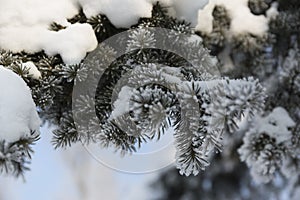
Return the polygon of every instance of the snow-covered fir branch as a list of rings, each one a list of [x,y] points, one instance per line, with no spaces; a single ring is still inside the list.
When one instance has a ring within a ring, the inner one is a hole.
[[[96,143],[105,148],[112,147],[124,155],[136,152],[145,143],[151,140],[159,140],[170,127],[174,128],[176,155],[176,166],[181,174],[205,176],[200,171],[206,169],[211,177],[217,176],[223,170],[227,172],[240,165],[238,157],[249,167],[251,176],[258,182],[264,183],[271,182],[278,177],[284,177],[291,189],[291,197],[296,195],[299,189],[300,101],[299,5],[297,0],[286,1],[282,0],[235,0],[231,1],[217,0],[192,1],[164,0],[160,1],[144,0],[123,1],[119,0],[104,1],[80,0],[51,1],[49,9],[45,10],[38,4],[35,12],[28,13],[22,10],[31,10],[26,6],[15,6],[20,3],[14,0],[5,2],[0,8],[0,92],[0,172],[17,175],[22,175],[27,168],[33,151],[32,146],[39,138],[40,119],[56,126],[52,142],[55,148],[64,148],[78,142],[86,144]],[[121,48],[116,48],[101,42],[127,29],[128,36],[115,41]],[[17,11],[12,16],[7,12],[9,7],[16,7]],[[74,87],[83,93],[74,99]],[[154,27],[164,28],[165,31],[153,31]],[[241,178],[250,178],[243,173]],[[171,48],[178,51],[163,50]],[[164,48],[152,48],[159,45]],[[121,50],[126,53],[120,55]],[[207,188],[201,192],[208,192]]]

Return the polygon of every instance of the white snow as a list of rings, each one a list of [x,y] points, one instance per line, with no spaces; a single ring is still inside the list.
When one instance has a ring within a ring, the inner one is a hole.
[[[127,28],[134,24],[136,24],[141,17],[151,17],[153,4],[157,2],[153,0],[59,0],[25,0],[21,1],[15,0],[0,0],[0,47],[6,50],[17,52],[24,51],[30,53],[34,53],[43,50],[49,55],[60,54],[63,60],[66,64],[72,64],[79,63],[85,57],[86,53],[95,49],[97,45],[97,40],[91,26],[87,24],[71,24],[66,20],[72,17],[78,13],[81,6],[86,17],[94,16],[100,14],[106,15],[113,24],[117,27]],[[197,10],[206,4],[207,0],[194,1],[194,0],[183,1],[177,0],[160,0],[162,4],[170,6],[170,10],[174,11],[177,17],[190,21],[195,25],[196,24]],[[49,25],[54,22],[62,25],[67,28],[57,32],[49,30]]]
[[[187,20],[185,21],[190,22],[193,27],[197,25],[197,20],[198,10],[202,8],[207,4],[209,0],[147,0],[153,4],[154,4],[158,1],[163,6],[168,9],[168,14],[172,16],[182,20]]]
[[[32,99],[30,89],[23,80],[23,79],[13,72],[7,69],[0,65],[0,123],[0,140],[5,140],[8,142],[12,142],[16,141],[22,137],[25,137],[29,135],[31,130],[39,133],[40,120],[37,113],[35,104]]]
[[[113,24],[117,27],[129,27],[132,25],[137,23],[140,17],[151,17],[152,3],[147,0],[97,0],[99,1],[91,0],[78,0],[83,9],[84,14],[89,17],[96,15],[100,13],[106,15]]]
[[[278,9],[278,4],[279,3],[275,2],[273,3],[272,3],[271,7],[268,9],[266,13],[267,17],[267,18],[272,19],[274,18],[279,14]]]
[[[85,57],[86,53],[91,51],[95,49],[98,43],[91,26],[87,24],[73,24],[62,30],[58,32],[49,32],[48,38],[43,45],[44,45],[44,49],[47,54],[50,55],[60,54],[63,60],[67,64],[73,64],[78,63]]]
[[[129,112],[130,110],[130,97],[131,99],[134,93],[133,92],[134,88],[129,87],[127,86],[123,86],[118,96],[118,98],[114,103],[114,108],[111,114],[110,119],[115,119],[118,117],[123,115],[124,114]]]
[[[197,24],[197,20],[198,10],[203,8],[208,2],[210,0],[172,0],[173,2],[171,7],[174,9],[175,13],[177,18],[185,20],[191,23],[192,26],[196,26]]]
[[[41,73],[33,62],[29,61],[28,62],[22,63],[22,67],[24,67],[29,70],[29,76],[30,76],[35,79],[40,79],[41,77]]]
[[[288,113],[284,108],[280,107],[276,107],[270,114],[265,117],[258,117],[255,121],[257,125],[256,126],[259,133],[263,133],[263,132],[267,133],[272,137],[277,139],[275,140],[279,143],[286,141],[291,139],[292,135],[291,131],[287,128],[294,127],[296,124],[291,118]]]
[[[84,14],[88,17],[94,16],[100,14],[105,14],[115,26],[127,28],[138,22],[138,19],[142,17],[151,17],[152,6],[157,0],[58,0],[25,0],[21,1],[15,0],[0,0],[0,44],[1,48],[15,52],[23,51],[33,53],[43,50],[49,55],[60,54],[66,64],[74,64],[79,62],[85,57],[86,53],[95,49],[97,45],[97,41],[91,26],[87,24],[71,24],[66,20],[72,17],[79,12],[79,7],[82,7]],[[263,35],[268,29],[268,25],[269,18],[276,16],[277,11],[275,3],[267,12],[267,17],[263,15],[253,15],[248,6],[248,0],[233,0],[229,1],[223,0],[205,0],[159,0],[163,5],[167,6],[173,15],[181,19],[184,19],[192,23],[192,26],[196,26],[196,30],[209,33],[212,31],[212,23],[213,21],[212,12],[215,5],[224,5],[232,19],[230,29],[233,34],[250,33],[257,35]],[[51,22],[56,22],[66,27],[66,29],[57,32],[48,30]]]
[[[225,7],[229,14],[231,19],[231,23],[230,30],[233,35],[243,34],[245,33],[249,33],[260,36],[264,34],[268,30],[268,26],[269,18],[276,16],[276,3],[270,9],[269,14],[267,17],[263,15],[256,15],[252,14],[248,5],[248,0],[210,0],[208,4],[204,8],[199,10],[198,15],[198,23],[196,27],[196,30],[204,32],[208,34],[212,32],[213,28],[213,18],[212,14],[213,10],[216,5],[220,5]]]
[[[37,52],[43,50],[50,55],[57,54],[57,53],[61,55],[65,63],[70,64],[78,63],[82,59],[83,59],[86,53],[96,48],[97,42],[96,38],[91,26],[87,24],[78,24],[72,25],[67,22],[67,18],[71,18],[78,13],[78,8],[73,0],[53,0],[49,1],[43,0],[25,0],[21,2],[17,0],[0,0],[0,44],[1,48],[15,52],[25,51],[31,53]],[[49,26],[53,21],[68,27],[66,29],[58,32],[50,31]]]

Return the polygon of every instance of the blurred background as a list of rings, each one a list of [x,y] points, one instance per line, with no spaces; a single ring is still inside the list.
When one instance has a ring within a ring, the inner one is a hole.
[[[85,149],[82,145],[78,144],[71,147],[65,150],[60,149],[54,150],[51,144],[52,134],[52,128],[45,126],[42,129],[41,138],[34,147],[35,153],[30,166],[31,170],[26,173],[24,179],[20,178],[18,179],[11,176],[0,176],[0,200],[36,200],[40,199],[47,200],[66,200],[70,199],[75,200],[86,200],[105,199],[109,200],[120,199],[128,200],[143,199],[150,196],[154,198],[156,194],[151,192],[149,184],[157,178],[158,172],[146,174],[130,174],[116,171],[105,166],[95,160]]]
[[[85,148],[81,144],[73,145],[71,148],[54,150],[51,144],[52,128],[46,125],[42,129],[42,136],[34,148],[35,152],[31,165],[31,170],[26,173],[24,179],[18,178],[1,176],[0,183],[0,200],[36,200],[40,199],[47,200],[96,200],[100,199],[111,200],[121,200],[162,199],[194,200],[203,199],[209,200],[218,199],[222,200],[227,199],[254,199],[258,200],[271,199],[289,199],[287,194],[283,188],[286,188],[284,180],[278,177],[272,184],[260,185],[256,185],[253,181],[246,166],[240,161],[236,152],[229,148],[225,148],[222,156],[217,155],[209,168],[195,177],[191,176],[189,177],[181,176],[173,164],[165,168],[150,173],[138,174],[127,173],[114,170],[106,166],[95,160]],[[152,147],[157,148],[157,144],[154,143],[144,147],[144,152]],[[162,141],[170,138],[170,131],[163,136]],[[232,144],[238,145],[234,141]],[[134,163],[138,165],[143,163]]]

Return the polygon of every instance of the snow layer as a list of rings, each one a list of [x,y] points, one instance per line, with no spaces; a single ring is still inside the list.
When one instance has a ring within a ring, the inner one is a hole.
[[[0,47],[15,52],[25,51],[34,53],[43,50],[49,55],[60,54],[66,64],[72,64],[80,62],[88,52],[96,48],[97,42],[96,38],[91,26],[87,24],[76,24],[72,25],[66,21],[79,12],[79,7],[82,7],[84,12],[87,17],[103,14],[107,16],[112,23],[117,27],[122,27],[127,28],[138,22],[138,19],[142,17],[151,17],[152,6],[158,1],[156,0],[54,0],[50,1],[44,0],[25,0],[21,2],[17,0],[0,0]],[[263,35],[268,29],[268,21],[277,14],[276,3],[267,11],[267,15],[256,15],[252,14],[248,6],[248,0],[233,0],[229,1],[225,0],[159,0],[159,2],[168,7],[170,11],[175,17],[186,20],[192,23],[192,26],[196,26],[196,30],[208,33],[212,32],[212,24],[213,20],[212,11],[216,5],[223,5],[227,10],[232,20],[230,30],[233,35],[248,33],[256,35]],[[48,30],[49,26],[52,22],[56,22],[66,27],[66,29],[56,32]]]
[[[97,46],[97,41],[91,26],[87,24],[76,24],[72,25],[67,22],[67,18],[71,18],[78,13],[78,9],[73,0],[54,0],[50,1],[42,0],[25,0],[21,2],[17,0],[0,0],[0,46],[1,48],[15,52],[25,51],[31,53],[37,52],[43,50],[49,55],[60,54],[62,57],[65,63],[70,64],[78,63],[85,56],[86,52],[92,51]],[[68,28],[58,32],[50,31],[49,26],[52,22],[56,22],[65,26]]]
[[[44,49],[47,54],[50,55],[60,54],[62,56],[63,60],[66,64],[71,64],[78,63],[85,57],[86,53],[91,51],[96,48],[98,43],[93,30],[91,26],[87,24],[73,24],[62,30],[58,32],[50,32],[48,40],[48,42],[46,38]]]
[[[267,17],[263,15],[256,15],[252,14],[248,5],[248,0],[210,0],[208,4],[204,8],[199,10],[198,15],[198,23],[195,30],[201,31],[207,33],[211,33],[213,29],[213,18],[212,13],[215,6],[218,5],[224,6],[227,10],[231,18],[231,24],[230,31],[235,35],[246,33],[249,33],[260,36],[264,34],[268,29],[268,23],[270,18],[276,16],[276,3],[269,9]]]
[[[130,100],[132,97],[134,88],[129,87],[127,86],[123,86],[119,94],[118,98],[114,103],[114,108],[111,114],[111,119],[116,119],[116,118],[121,116],[124,114],[128,113],[130,110]]]
[[[160,3],[168,8],[169,14],[179,19],[185,20],[191,23],[192,26],[196,26],[197,24],[197,20],[198,10],[203,8],[208,2],[210,0],[159,0]],[[157,0],[147,0],[149,1],[153,3],[153,4],[157,2]]]
[[[290,140],[292,136],[292,134],[289,128],[294,127],[296,124],[291,118],[288,113],[284,108],[280,107],[276,107],[270,114],[265,117],[258,117],[255,121],[256,127],[258,131],[258,133],[267,133],[272,137],[277,139],[275,140],[279,143]]]
[[[33,131],[39,133],[40,120],[37,113],[35,104],[32,99],[30,89],[23,80],[23,79],[10,70],[7,69],[0,65],[0,129],[0,140],[5,140],[8,142],[12,142],[16,141],[22,137],[26,137]]]
[[[122,27],[127,28],[138,22],[139,18],[144,17],[151,17],[152,8],[156,0],[54,0],[50,1],[46,0],[25,0],[21,1],[15,0],[0,0],[0,48],[17,52],[23,51],[33,53],[43,50],[49,55],[60,54],[63,60],[66,64],[72,64],[79,63],[85,57],[86,53],[95,49],[97,45],[97,41],[91,26],[87,24],[71,24],[66,20],[72,17],[79,12],[79,7],[82,7],[84,14],[88,17],[94,16],[100,14],[105,14],[116,27]],[[192,22],[193,25],[196,25],[197,19],[197,11],[205,5],[208,0],[189,0],[185,1],[179,0],[159,0],[162,4],[168,6],[176,17]],[[66,26],[66,29],[56,32],[49,30],[49,25],[54,22]]]
[[[33,62],[29,61],[28,62],[22,63],[22,67],[24,67],[29,70],[29,74],[32,78],[36,79],[40,79],[41,77],[41,73]]]
[[[152,5],[148,0],[97,0],[99,1],[91,0],[78,0],[83,9],[84,14],[89,17],[96,15],[100,13],[106,15],[113,24],[117,27],[129,27],[138,22],[139,17],[151,17]]]
[[[177,18],[185,20],[191,23],[192,26],[196,26],[197,24],[197,20],[198,10],[203,8],[208,2],[210,0],[173,0],[173,2],[172,6],[175,11],[176,15]]]

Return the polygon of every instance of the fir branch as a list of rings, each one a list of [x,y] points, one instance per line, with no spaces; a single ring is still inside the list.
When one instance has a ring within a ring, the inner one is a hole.
[[[33,131],[31,131],[30,135],[21,138],[17,141],[13,142],[6,142],[5,140],[1,140],[0,143],[0,173],[4,173],[13,175],[17,177],[22,176],[24,176],[25,171],[29,171],[29,167],[26,165],[30,163],[32,153],[34,152],[31,146],[35,144],[35,142],[39,140],[39,135],[37,134]]]
[[[71,146],[71,144],[75,143],[81,140],[80,139],[80,138],[76,127],[71,113],[65,113],[65,115],[60,119],[60,123],[58,128],[53,131],[54,136],[52,140],[52,144],[53,144],[55,149],[63,147]]]

